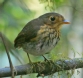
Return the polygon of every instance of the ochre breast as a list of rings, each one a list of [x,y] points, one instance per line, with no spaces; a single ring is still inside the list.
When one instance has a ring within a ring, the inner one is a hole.
[[[56,28],[49,26],[43,25],[45,26],[41,26],[39,31],[38,32],[37,37],[39,38],[43,38],[48,39],[49,38],[50,39],[59,38],[60,34],[60,32],[56,30]]]
[[[57,32],[56,30],[57,29],[51,26],[43,25],[45,26],[41,26],[39,31],[38,32],[36,37],[32,39],[31,40],[31,41],[39,43],[41,45],[39,46],[42,50],[43,46],[50,46],[52,45],[55,46],[59,39],[60,34],[58,30]]]

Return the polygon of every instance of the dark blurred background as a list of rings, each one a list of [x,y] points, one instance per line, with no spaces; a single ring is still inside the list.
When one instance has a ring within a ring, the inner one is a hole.
[[[61,37],[60,41],[56,47],[49,53],[51,54],[45,55],[48,59],[56,60],[61,59],[66,59],[79,58],[83,57],[83,0],[0,0],[0,31],[3,35],[7,48],[10,53],[12,61],[14,66],[28,63],[28,58],[25,52],[21,49],[16,49],[13,47],[14,41],[14,40],[23,27],[31,20],[45,13],[50,12],[56,12],[62,14],[69,22],[70,20],[70,25],[63,25],[62,29],[61,30]],[[50,76],[46,76],[45,78],[64,78],[83,78],[83,70],[81,69],[77,69],[75,70],[65,71],[57,73],[54,74]],[[2,41],[0,37],[0,68],[7,67],[9,66],[9,63],[7,55]],[[40,56],[34,56],[30,55],[32,61],[34,62],[39,61],[43,61],[43,58]],[[26,75],[22,77],[24,78],[36,78],[36,75],[38,74],[29,74],[31,75]],[[20,78],[20,76],[15,77],[18,78]]]

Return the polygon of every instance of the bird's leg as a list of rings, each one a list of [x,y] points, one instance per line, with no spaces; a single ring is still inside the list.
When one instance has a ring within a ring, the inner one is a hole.
[[[32,64],[32,63],[29,56],[28,52],[27,51],[28,60],[29,58],[29,63]]]
[[[43,55],[42,55],[44,58],[44,60],[49,62],[49,63],[54,65],[55,66],[59,67],[60,69],[60,66],[59,66],[51,61],[50,61]]]
[[[50,62],[43,54],[42,56],[44,57],[44,61],[46,61]]]

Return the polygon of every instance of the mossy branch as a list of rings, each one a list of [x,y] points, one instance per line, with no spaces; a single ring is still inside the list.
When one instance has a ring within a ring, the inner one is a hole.
[[[73,69],[82,68],[83,66],[83,58],[75,58],[75,59],[61,60],[56,61],[54,62],[50,60],[45,62],[46,61],[42,62],[36,62],[32,64],[28,64],[30,63],[23,65],[15,66],[15,68],[16,72],[15,72],[17,77],[17,75],[22,75],[34,73],[38,73],[38,76],[41,76],[43,73],[44,76],[52,74],[60,71]],[[6,68],[1,68],[0,71],[0,77],[7,77],[11,76],[11,71],[9,67],[4,67]]]

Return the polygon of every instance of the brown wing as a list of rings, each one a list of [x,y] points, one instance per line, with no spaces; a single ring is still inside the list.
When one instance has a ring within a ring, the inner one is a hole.
[[[25,26],[20,33],[19,33],[14,42],[14,45],[17,49],[17,47],[21,47],[23,43],[28,42],[32,39],[36,37],[37,35],[38,30],[39,30],[41,25],[43,25],[42,21],[38,19],[35,19],[31,21],[25,25]]]

